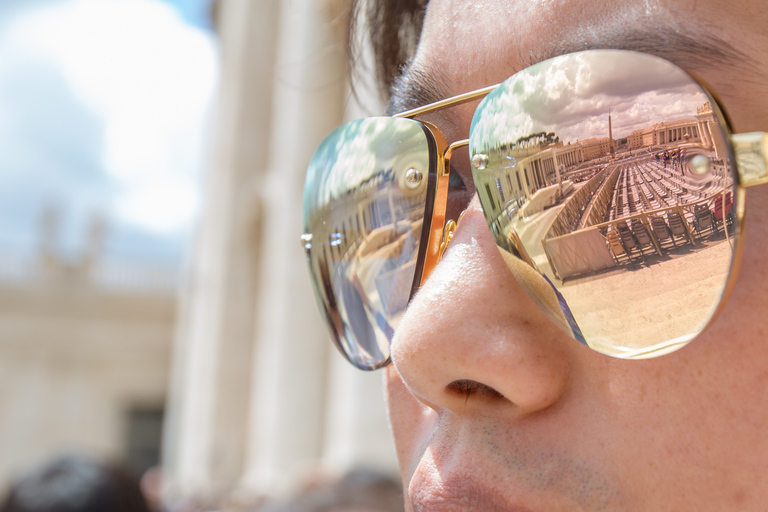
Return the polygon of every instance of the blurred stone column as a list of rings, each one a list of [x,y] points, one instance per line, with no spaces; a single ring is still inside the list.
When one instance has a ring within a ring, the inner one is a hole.
[[[325,450],[323,459],[325,466],[340,473],[355,467],[374,469],[393,476],[399,475],[394,446],[389,428],[384,404],[381,372],[364,372],[357,370],[338,354],[332,353],[329,363],[331,373],[325,434]]]
[[[327,379],[327,354],[331,347],[314,301],[307,272],[304,251],[301,246],[303,181],[311,155],[324,137],[341,123],[346,97],[344,35],[345,3],[332,0],[285,0],[281,3],[273,114],[268,157],[268,170],[259,188],[265,228],[260,258],[260,289],[257,307],[257,340],[252,387],[250,439],[247,472],[242,482],[242,491],[270,492],[287,481],[306,464],[313,464],[320,460],[323,448]]]
[[[207,500],[225,493],[235,485],[243,471],[254,338],[254,313],[259,285],[259,266],[260,248],[271,246],[270,239],[264,237],[262,200],[272,129],[270,121],[273,92],[273,75],[279,5],[277,1],[221,0],[217,6],[217,30],[220,36],[221,72],[219,99],[216,111],[210,160],[204,185],[204,198],[189,282],[185,286],[181,299],[164,442],[164,471],[166,494],[169,500],[203,497]]]
[[[340,473],[355,467],[365,467],[398,476],[398,468],[396,454],[388,423],[384,402],[381,372],[364,372],[356,369],[341,356],[334,348],[329,355],[328,366],[330,367],[323,459],[325,466]],[[355,73],[355,92],[346,109],[346,120],[384,114],[385,108],[379,97],[377,86],[371,74],[363,71],[374,69],[370,48],[362,42],[361,47],[365,49],[359,59],[361,73]]]

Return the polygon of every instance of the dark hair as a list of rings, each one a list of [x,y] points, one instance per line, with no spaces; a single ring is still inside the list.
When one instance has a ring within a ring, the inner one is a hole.
[[[5,502],[0,505],[0,512],[149,512],[149,508],[141,492],[138,482],[125,472],[117,467],[97,462],[84,457],[71,455],[58,457],[25,476],[14,484]]]
[[[349,62],[353,68],[359,57],[361,36],[369,38],[375,62],[375,74],[382,96],[387,97],[394,82],[415,51],[422,29],[427,0],[352,0],[348,23],[347,49]],[[364,22],[363,28],[358,26],[358,22]]]

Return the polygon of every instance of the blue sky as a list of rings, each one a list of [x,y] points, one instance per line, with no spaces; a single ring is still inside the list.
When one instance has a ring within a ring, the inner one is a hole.
[[[193,229],[200,202],[199,181],[207,154],[207,143],[218,68],[215,43],[207,16],[209,0],[3,0],[0,4],[0,253],[33,254],[40,242],[40,220],[46,208],[55,208],[60,214],[61,231],[58,243],[63,253],[74,258],[80,250],[91,218],[99,215],[108,225],[106,252],[111,259],[178,262]]]
[[[186,22],[192,25],[206,28],[210,28],[209,12],[211,0],[161,0],[175,8]]]

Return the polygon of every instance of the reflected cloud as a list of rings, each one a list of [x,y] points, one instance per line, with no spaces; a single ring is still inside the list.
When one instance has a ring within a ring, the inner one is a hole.
[[[708,100],[707,96],[700,91],[685,72],[665,60],[647,55],[637,54],[631,59],[612,51],[595,50],[569,55],[555,62],[547,61],[527,68],[511,78],[486,98],[483,109],[478,109],[472,123],[472,131],[476,136],[476,143],[489,137],[512,140],[532,131],[555,131],[563,142],[575,142],[608,131],[607,114],[612,113],[614,135],[622,137],[650,123],[676,120],[695,110],[696,106]]]
[[[377,175],[381,180],[387,180],[386,173],[394,168],[405,169],[413,167],[427,172],[429,166],[426,135],[420,125],[410,120],[396,118],[382,117],[380,118],[369,118],[351,122],[339,128],[326,138],[316,152],[310,165],[313,172],[308,173],[305,189],[315,191],[309,200],[326,204],[376,180]]]

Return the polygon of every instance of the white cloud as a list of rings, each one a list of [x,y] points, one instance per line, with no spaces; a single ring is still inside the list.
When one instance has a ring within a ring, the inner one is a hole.
[[[40,201],[51,201],[51,195],[62,195],[83,209],[77,189],[99,187],[103,194],[88,194],[94,210],[100,210],[135,229],[175,236],[179,230],[187,230],[197,210],[199,168],[204,155],[207,114],[217,78],[217,58],[211,35],[186,25],[171,6],[152,0],[62,0],[16,14],[13,20],[0,25],[0,111],[15,113],[15,122],[0,122],[0,147],[16,147],[0,153],[0,172],[4,187],[14,173],[38,174],[46,180],[66,167],[69,190],[38,192]],[[54,151],[51,143],[70,139],[76,142]],[[76,184],[78,169],[87,174]],[[48,142],[38,134],[51,131]],[[55,80],[41,79],[46,76],[59,77]],[[39,108],[46,103],[45,113]]]

